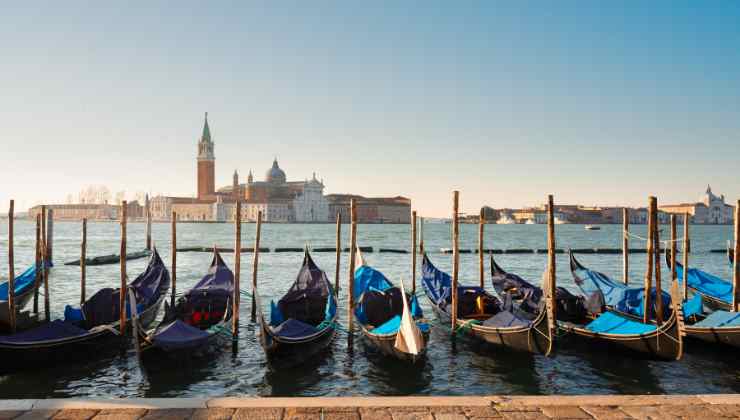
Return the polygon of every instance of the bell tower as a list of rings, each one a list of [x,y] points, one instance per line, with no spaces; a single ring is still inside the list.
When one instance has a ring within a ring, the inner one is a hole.
[[[210,130],[207,118],[208,113],[206,111],[204,125],[202,135],[198,143],[197,168],[197,195],[198,199],[213,197],[215,193],[215,166],[214,143],[212,142]]]

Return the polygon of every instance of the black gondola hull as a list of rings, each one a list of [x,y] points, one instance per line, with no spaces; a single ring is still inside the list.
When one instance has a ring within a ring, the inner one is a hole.
[[[333,325],[326,328],[315,335],[304,339],[288,339],[277,336],[271,332],[265,320],[260,316],[260,343],[270,364],[275,366],[286,367],[300,364],[324,352],[330,345],[336,333],[336,329]]]
[[[456,323],[456,329],[471,337],[492,345],[517,351],[529,352],[535,354],[549,355],[553,349],[553,342],[549,330],[547,312],[542,310],[529,327],[508,327],[502,328],[488,327],[481,325],[470,325],[467,320],[458,319]],[[450,325],[452,316],[437,306],[433,306],[437,317],[446,325]]]
[[[418,354],[413,354],[400,351],[395,346],[396,334],[374,334],[363,327],[362,332],[364,338],[367,344],[384,356],[393,358],[403,362],[414,364],[426,362],[427,345],[429,340],[429,332],[422,332],[423,342],[423,350]]]
[[[592,332],[580,326],[561,322],[558,327],[571,338],[580,342],[585,346],[589,347],[596,343],[608,347],[620,349],[641,357],[664,360],[679,360],[683,353],[683,323],[674,310],[672,316],[661,326],[652,332],[644,334],[621,335]]]

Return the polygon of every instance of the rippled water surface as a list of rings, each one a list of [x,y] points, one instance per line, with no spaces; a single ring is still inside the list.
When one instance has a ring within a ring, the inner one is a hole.
[[[434,320],[427,364],[421,368],[409,368],[381,358],[367,350],[360,338],[348,350],[346,332],[340,332],[327,353],[300,367],[281,372],[268,367],[257,339],[255,325],[249,322],[249,299],[243,299],[241,334],[235,353],[229,344],[208,359],[142,368],[132,350],[114,351],[83,363],[28,371],[0,377],[0,398],[23,398],[77,396],[115,397],[132,396],[157,397],[243,395],[317,396],[322,395],[404,395],[652,393],[707,393],[740,392],[740,365],[735,352],[690,342],[682,362],[662,362],[635,360],[616,352],[576,350],[562,343],[552,358],[500,351],[459,339],[452,343],[448,327]],[[65,304],[79,302],[79,267],[63,266],[62,262],[79,258],[80,223],[56,222],[54,246],[55,267],[50,276],[52,315],[61,316]],[[359,245],[375,247],[376,252],[365,255],[369,263],[382,271],[395,282],[402,278],[410,285],[410,255],[377,252],[378,248],[410,249],[409,225],[359,225],[358,230]],[[731,236],[731,226],[693,226],[691,264],[729,279],[732,275],[725,254],[709,253],[709,249],[722,248]],[[334,247],[334,225],[264,225],[262,247]],[[300,252],[260,254],[259,287],[264,303],[283,294],[294,279],[302,261]],[[546,248],[545,225],[488,225],[486,233],[486,248]],[[621,247],[620,226],[603,226],[601,231],[586,231],[581,225],[560,225],[556,227],[558,248]],[[179,224],[178,246],[234,246],[233,226],[226,224]],[[114,223],[90,223],[88,229],[88,256],[119,252],[119,226]],[[537,283],[545,267],[545,254],[497,255],[499,265]],[[207,269],[211,256],[205,253],[178,253],[177,275],[179,292],[194,284]],[[452,257],[438,253],[441,247],[450,247],[450,225],[428,224],[425,229],[426,246],[438,268],[449,270]],[[34,224],[16,222],[16,272],[33,262]],[[119,285],[119,265],[88,267],[88,296],[99,288]],[[583,255],[580,259],[584,264],[621,279],[622,255]],[[169,224],[154,224],[154,240],[167,264],[170,260]],[[461,255],[461,281],[477,284],[477,255]],[[129,229],[129,252],[144,248],[144,224],[130,224]],[[557,255],[558,284],[575,290],[565,255]],[[0,226],[0,277],[5,278],[7,271],[7,225]],[[631,281],[641,283],[645,267],[645,255],[631,254]],[[461,225],[461,248],[476,248],[477,226]],[[335,267],[334,253],[314,253],[314,258],[333,280]],[[251,284],[252,254],[242,254],[242,285]],[[145,259],[128,262],[129,277],[133,278],[145,267]],[[252,246],[255,225],[243,225],[243,246]],[[347,254],[342,255],[341,282],[347,279]],[[341,290],[340,321],[345,322],[345,290]],[[434,318],[426,298],[421,298],[426,316]],[[343,226],[343,247],[348,243],[348,225]],[[644,237],[645,226],[634,226],[634,232]],[[228,264],[233,267],[233,255],[224,255]],[[637,239],[631,246],[644,247]]]

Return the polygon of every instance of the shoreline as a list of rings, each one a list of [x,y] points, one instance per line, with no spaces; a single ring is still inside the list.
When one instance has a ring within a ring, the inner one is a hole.
[[[21,418],[92,419],[138,419],[142,418],[205,419],[283,419],[316,418],[392,420],[397,418],[470,420],[475,419],[515,419],[519,418],[548,419],[572,418],[583,419],[694,418],[737,418],[740,414],[740,394],[699,394],[695,395],[628,395],[468,396],[431,397],[425,396],[393,397],[238,397],[202,398],[40,399],[0,400],[0,418],[7,419]]]

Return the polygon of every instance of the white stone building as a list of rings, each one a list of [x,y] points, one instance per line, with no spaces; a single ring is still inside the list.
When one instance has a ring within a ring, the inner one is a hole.
[[[323,193],[324,187],[323,182],[319,182],[314,172],[312,179],[305,182],[302,193],[296,196],[293,201],[293,205],[294,221],[303,223],[320,222],[329,222],[329,203]]]

